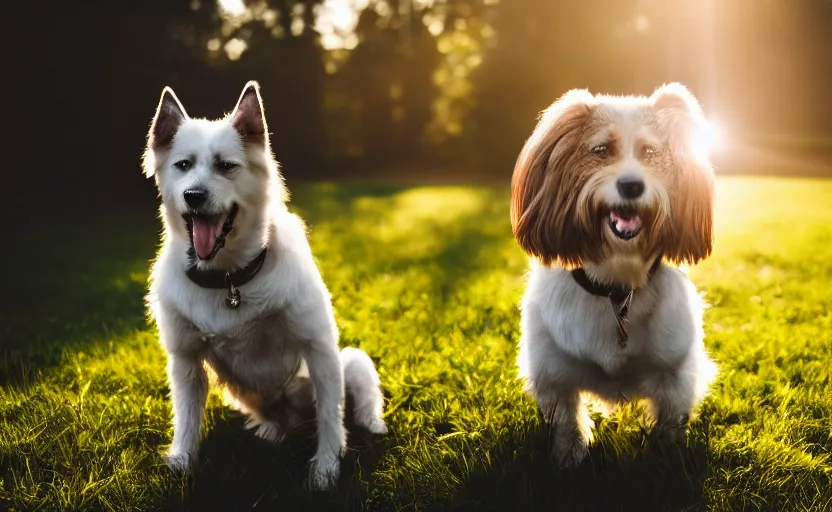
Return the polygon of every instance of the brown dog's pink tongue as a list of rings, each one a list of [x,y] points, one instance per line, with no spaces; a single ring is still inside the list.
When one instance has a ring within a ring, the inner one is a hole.
[[[617,228],[621,232],[631,232],[636,230],[641,227],[641,218],[637,215],[628,216],[622,215],[616,212],[611,212],[610,217],[615,223]]]
[[[201,259],[205,259],[210,256],[221,230],[222,224],[222,219],[198,218],[193,218],[193,242],[194,248],[197,254]]]

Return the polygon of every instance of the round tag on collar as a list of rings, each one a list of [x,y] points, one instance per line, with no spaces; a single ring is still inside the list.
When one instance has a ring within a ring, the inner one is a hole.
[[[225,301],[226,306],[232,309],[235,309],[239,307],[241,303],[241,297],[240,293],[238,289],[232,285],[227,294]]]
[[[226,272],[225,280],[228,287],[228,293],[225,299],[226,306],[232,309],[235,309],[239,307],[241,303],[241,295],[239,291],[233,283],[231,279],[231,275],[230,270]]]

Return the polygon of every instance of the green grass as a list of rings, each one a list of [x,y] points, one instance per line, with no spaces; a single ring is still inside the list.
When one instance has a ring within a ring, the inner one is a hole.
[[[597,421],[598,441],[584,465],[564,472],[551,467],[546,433],[533,402],[521,393],[514,365],[526,259],[509,235],[507,190],[486,188],[415,188],[322,184],[295,187],[292,207],[309,221],[314,251],[333,297],[343,345],[362,346],[377,362],[385,393],[389,437],[374,439],[352,430],[337,493],[323,494],[304,491],[306,461],[314,450],[314,436],[301,434],[284,445],[269,446],[242,429],[243,418],[221,406],[218,392],[210,395],[201,462],[193,478],[174,477],[159,458],[171,435],[164,355],[144,317],[142,297],[159,227],[152,210],[134,220],[122,218],[53,230],[49,237],[33,237],[4,269],[5,308],[0,343],[0,502],[17,510],[280,509],[290,510],[315,508],[523,510],[533,507],[632,510],[830,510],[832,498],[832,181],[724,178],[718,182],[717,235],[715,255],[689,273],[713,306],[706,313],[707,344],[722,372],[693,427],[686,448],[652,444],[638,403]]]

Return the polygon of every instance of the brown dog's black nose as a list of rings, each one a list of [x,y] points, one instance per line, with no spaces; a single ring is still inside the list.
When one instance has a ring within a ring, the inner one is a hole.
[[[184,192],[184,198],[186,203],[190,208],[194,209],[198,209],[206,202],[208,195],[207,191],[203,189],[189,189]]]
[[[616,186],[621,196],[625,199],[636,199],[643,194],[645,187],[643,180],[637,177],[620,177],[617,181]]]

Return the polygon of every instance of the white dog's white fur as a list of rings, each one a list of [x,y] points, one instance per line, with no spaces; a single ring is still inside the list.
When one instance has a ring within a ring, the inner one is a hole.
[[[583,90],[570,91],[547,109],[519,156],[512,182],[512,224],[517,241],[533,258],[521,310],[521,337],[517,363],[520,377],[554,431],[553,454],[561,465],[582,461],[592,438],[592,422],[581,396],[590,396],[612,405],[624,400],[647,398],[661,435],[674,439],[683,438],[686,423],[707,392],[717,370],[703,346],[703,303],[688,277],[668,263],[695,263],[710,255],[712,241],[713,171],[697,138],[705,118],[694,96],[678,83],[659,87],[651,97],[617,97],[593,95]],[[628,341],[621,347],[617,341],[618,328],[609,298],[587,292],[570,273],[579,267],[594,283],[624,285],[634,291],[627,319]],[[642,182],[643,191],[638,194],[618,188],[618,179]],[[615,233],[619,226],[627,226],[626,236]],[[663,257],[664,261],[649,274],[655,260]]]
[[[161,214],[164,224],[163,244],[152,269],[148,305],[168,357],[168,375],[172,393],[174,434],[167,459],[172,468],[189,471],[197,457],[202,417],[209,385],[204,363],[213,370],[238,408],[250,416],[247,426],[257,427],[256,435],[273,441],[282,438],[286,429],[302,418],[301,412],[313,409],[317,422],[317,452],[312,460],[310,481],[313,488],[330,488],[339,474],[340,457],[346,445],[343,418],[345,391],[355,399],[355,423],[374,433],[387,433],[382,417],[383,400],[378,376],[370,358],[360,349],[346,348],[339,353],[338,334],[329,294],[313,258],[302,219],[286,210],[286,189],[271,152],[258,84],[248,82],[233,112],[222,120],[190,119],[171,89],[165,88],[150,130],[144,164],[144,173],[155,178],[162,201]],[[211,258],[195,257],[190,226],[183,217],[193,210],[183,197],[186,190],[201,189],[208,196],[199,211],[222,221],[236,204],[237,214],[225,245]],[[243,304],[235,310],[225,306],[226,290],[200,287],[185,275],[189,265],[196,264],[200,270],[245,268],[264,248],[268,249],[260,272],[248,283],[239,287]]]

